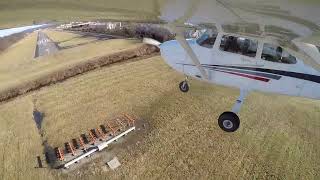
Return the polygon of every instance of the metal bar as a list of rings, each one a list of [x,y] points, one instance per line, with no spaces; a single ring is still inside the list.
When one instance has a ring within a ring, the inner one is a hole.
[[[233,112],[237,114],[239,112],[244,101],[249,92],[248,90],[240,90],[240,94],[234,105],[232,109],[232,113]]]
[[[131,127],[131,128],[122,133],[111,139],[106,142],[102,143],[98,145],[97,146],[99,151],[100,151],[105,148],[111,143],[114,141],[115,141],[121,137],[134,130],[135,130],[135,127]]]
[[[135,130],[135,127],[131,127],[131,128],[124,132],[109,140],[105,142],[93,147],[93,149],[87,152],[72,160],[63,165],[64,168],[69,168],[69,166],[77,162],[78,162],[82,159],[89,156],[94,153],[94,152],[103,150],[104,148],[108,147],[109,144],[115,141],[125,135],[134,130]]]
[[[89,156],[98,150],[96,147],[95,149],[93,149],[89,151],[74,159],[70,161],[65,164],[64,163],[64,168],[69,168],[69,166],[75,163],[88,156]]]
[[[174,24],[169,24],[169,28],[175,32],[176,34],[176,39],[177,41],[185,51],[190,58],[190,59],[198,69],[199,70],[202,77],[206,80],[208,80],[208,75],[207,73],[201,65],[199,58],[197,56],[191,47],[188,42],[184,37],[184,33],[185,29],[182,27],[178,27],[177,24],[172,23]]]

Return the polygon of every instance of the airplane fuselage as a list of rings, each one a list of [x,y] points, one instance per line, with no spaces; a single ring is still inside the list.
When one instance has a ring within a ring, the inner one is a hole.
[[[234,52],[227,51],[227,48],[221,48],[225,40],[221,40],[224,34],[219,33],[213,45],[213,42],[211,47],[200,46],[196,39],[188,39],[189,44],[197,56],[202,66],[208,75],[208,79],[202,78],[199,70],[194,64],[184,50],[176,40],[165,42],[160,45],[161,55],[164,59],[166,63],[176,70],[186,75],[212,83],[239,88],[239,89],[254,90],[271,93],[282,94],[284,95],[305,97],[315,99],[320,99],[320,72],[305,64],[299,59],[292,56],[285,61],[286,58],[281,56],[279,62],[269,61],[265,60],[266,56],[272,55],[272,51],[276,52],[282,50],[266,47],[263,41],[259,41],[255,44],[249,43],[246,48],[246,52],[251,52],[244,55]],[[249,49],[255,49],[253,51]]]

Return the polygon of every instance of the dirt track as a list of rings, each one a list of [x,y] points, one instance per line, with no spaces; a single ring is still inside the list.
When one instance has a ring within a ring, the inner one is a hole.
[[[77,64],[72,67],[67,68],[47,75],[30,82],[21,84],[20,85],[4,91],[0,92],[0,102],[6,101],[31,91],[36,90],[42,87],[50,85],[55,83],[60,82],[71,77],[73,77],[95,69],[101,67],[115,63],[117,63],[129,60],[137,60],[137,58],[143,58],[158,54],[159,50],[156,46],[149,45],[144,44],[139,47],[135,49],[132,49],[113,54],[95,58],[87,61],[83,63]]]

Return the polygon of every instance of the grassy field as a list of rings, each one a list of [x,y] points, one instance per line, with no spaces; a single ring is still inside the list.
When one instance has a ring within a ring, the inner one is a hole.
[[[49,169],[36,169],[37,165],[36,156],[41,155],[43,152],[42,142],[39,134],[32,117],[33,106],[31,97],[26,97],[15,101],[9,102],[0,106],[0,115],[1,113],[0,122],[0,157],[1,161],[0,166],[0,175],[1,179],[5,180],[14,179],[53,179],[53,178]]]
[[[36,43],[37,34],[33,33],[4,51],[0,55],[0,91],[6,90],[21,84],[26,83],[43,76],[59,70],[65,69],[93,58],[111,54],[122,50],[135,48],[142,44],[136,40],[124,39],[118,39],[93,42],[93,38],[81,38],[80,36],[69,33],[52,31],[46,31],[50,37],[57,42],[63,47],[74,46],[73,48],[64,49],[53,55],[41,57],[34,59],[34,55]],[[84,44],[85,45],[77,46],[75,45]]]
[[[0,28],[6,28],[32,24],[34,22],[41,22],[56,21],[60,22],[93,20],[97,19],[126,20],[153,21],[159,21],[158,17],[162,8],[168,0],[137,0],[133,1],[123,0],[116,1],[112,0],[96,0],[92,1],[82,0],[70,0],[66,1],[62,0],[1,0],[0,5],[1,10],[0,13]],[[319,1],[315,0],[290,0],[290,3],[294,3],[301,6],[301,4],[308,6],[319,5]]]
[[[0,5],[1,9],[0,14],[0,28],[14,27],[24,25],[29,25],[34,22],[46,22],[52,20],[65,22],[70,21],[100,19],[130,20],[156,20],[158,15],[159,3],[161,4],[161,1],[147,0],[139,0],[132,3],[127,3],[130,1],[96,0],[92,1],[80,0],[70,0],[66,1],[60,0],[1,0]]]
[[[29,177],[33,179],[95,179],[115,178],[120,179],[222,179],[320,179],[320,147],[319,143],[320,131],[320,102],[307,99],[254,93],[250,94],[240,114],[242,121],[240,129],[235,133],[225,133],[218,128],[216,120],[220,113],[231,108],[238,94],[238,90],[217,86],[213,86],[197,81],[192,81],[190,93],[184,94],[179,92],[177,84],[184,77],[171,69],[158,57],[106,67],[40,90],[14,100],[0,106],[0,121],[2,166],[0,176],[4,179],[19,179]],[[42,125],[44,136],[52,146],[62,146],[64,142],[69,140],[90,128],[96,127],[108,118],[112,117],[122,112],[138,115],[150,124],[150,132],[143,141],[131,147],[117,150],[116,154],[123,166],[115,171],[104,171],[101,162],[67,174],[36,168],[36,158],[43,150],[38,132],[32,118],[33,105],[46,115]]]

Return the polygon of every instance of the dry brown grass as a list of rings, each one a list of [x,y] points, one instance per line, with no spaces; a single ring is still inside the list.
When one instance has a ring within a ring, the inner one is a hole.
[[[0,106],[0,113],[6,115],[0,118],[2,138],[14,143],[3,146],[11,149],[12,153],[19,154],[19,158],[11,156],[8,152],[3,161],[6,167],[0,176],[19,178],[24,177],[74,179],[103,179],[107,178],[126,179],[186,179],[195,178],[206,179],[211,178],[250,179],[320,179],[320,147],[319,143],[320,131],[320,105],[318,101],[299,98],[252,93],[248,98],[240,114],[242,121],[241,128],[235,133],[225,133],[218,128],[216,120],[220,113],[230,109],[238,94],[238,90],[217,86],[213,86],[197,81],[192,81],[190,93],[184,94],[178,91],[177,83],[184,77],[171,69],[158,57],[154,58],[103,68],[50,87],[46,87],[38,91]],[[90,128],[97,126],[106,119],[125,111],[143,118],[151,125],[151,131],[142,142],[129,148],[117,150],[115,155],[120,159],[122,166],[114,172],[110,171],[106,172],[102,170],[101,164],[97,163],[67,174],[62,174],[58,171],[49,172],[45,169],[34,169],[36,162],[35,158],[42,150],[36,127],[31,117],[33,99],[37,99],[36,107],[45,114],[43,125],[44,136],[52,146],[62,146],[64,142],[76,136]],[[19,150],[11,148],[18,144],[21,144]]]
[[[141,44],[136,40],[125,40],[121,39],[115,40],[100,41],[95,43],[92,43],[77,47],[60,51],[56,54],[35,59],[33,58],[35,49],[36,41],[36,33],[32,33],[32,34],[11,47],[1,54],[0,55],[0,91],[2,91],[18,85],[43,76],[50,73],[54,72],[58,70],[65,69],[78,63],[90,60],[90,59],[117,52],[123,50],[137,47]],[[54,37],[51,33],[52,37]]]
[[[101,0],[88,1],[86,0],[70,0],[66,1],[48,0],[34,1],[36,0],[1,0],[0,3],[1,10],[0,15],[0,28],[6,28],[32,24],[34,22],[46,22],[54,20],[62,22],[94,20],[95,19],[105,19],[126,20],[158,20],[157,16],[159,15],[159,8],[163,1],[145,0],[137,0],[133,2],[127,1]]]
[[[0,39],[0,53],[15,43],[19,41],[25,37],[25,34],[23,33],[17,33],[15,34],[10,36],[2,37]]]
[[[39,135],[36,127],[32,118],[33,106],[31,97],[26,97],[21,99],[14,101],[9,102],[0,106],[0,153],[0,157],[1,161],[0,166],[0,176],[2,180],[23,179],[54,179],[49,169],[36,169],[37,165],[36,156],[41,155],[43,152],[42,142]]]
[[[34,33],[28,38],[12,47],[2,54],[0,54],[0,80],[0,101],[8,100],[9,99],[46,85],[58,82],[65,79],[88,71],[112,63],[130,59],[131,58],[149,55],[157,51],[157,48],[147,45],[143,45],[136,40],[123,39],[119,40],[109,40],[107,44],[105,39],[99,42],[91,40],[94,38],[84,38],[70,33],[47,31],[58,42],[68,42],[68,44],[75,47],[62,50],[55,54],[48,56],[37,58],[31,58],[31,51],[35,47],[31,44],[35,44],[36,34]],[[79,41],[81,42],[79,46]]]

